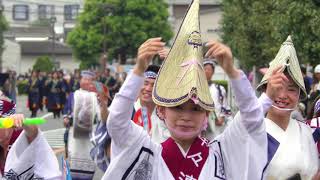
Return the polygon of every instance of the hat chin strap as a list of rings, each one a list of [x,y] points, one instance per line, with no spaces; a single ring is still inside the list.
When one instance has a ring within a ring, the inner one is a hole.
[[[281,108],[276,106],[272,104],[272,108],[273,107],[281,111],[294,111],[296,109],[297,105],[296,106],[295,108]],[[300,95],[301,90],[299,87],[299,97]],[[287,64],[286,63],[286,65],[287,65]]]
[[[294,108],[281,108],[274,105],[271,106],[279,110],[284,111],[293,111],[296,109]]]

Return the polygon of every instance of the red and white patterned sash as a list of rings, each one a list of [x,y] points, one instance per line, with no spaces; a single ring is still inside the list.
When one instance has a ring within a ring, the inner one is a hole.
[[[162,157],[171,173],[176,180],[183,180],[187,179],[194,180],[198,179],[202,169],[206,161],[209,154],[209,148],[206,139],[200,138],[196,138],[189,150],[185,158],[180,150],[178,146],[172,138],[170,138],[161,144],[163,148],[162,153]]]
[[[151,133],[151,127],[152,127],[151,123],[151,119],[150,115],[147,111],[146,109],[140,108],[134,115],[133,122],[134,120],[134,123],[142,127],[146,130],[147,130],[148,133]],[[147,122],[147,124],[143,123],[146,122]]]

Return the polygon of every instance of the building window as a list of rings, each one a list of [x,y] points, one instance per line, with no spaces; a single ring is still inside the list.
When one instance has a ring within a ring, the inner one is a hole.
[[[72,5],[65,5],[64,8],[64,14],[65,20],[76,20],[77,17],[79,12],[80,6],[76,4]]]
[[[16,20],[28,20],[29,16],[29,9],[28,5],[13,5],[13,19]]]
[[[54,9],[54,5],[39,5],[38,8],[38,15],[40,20],[46,20],[52,18],[50,17],[54,17],[55,14]]]

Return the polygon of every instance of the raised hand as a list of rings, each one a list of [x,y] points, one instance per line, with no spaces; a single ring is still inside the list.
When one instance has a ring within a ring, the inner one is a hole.
[[[212,58],[216,59],[219,65],[223,68],[227,75],[231,78],[237,78],[239,75],[239,71],[234,67],[233,62],[233,56],[231,51],[229,47],[219,42],[215,41],[208,41],[210,42],[206,43],[206,47],[208,47],[208,51],[206,53],[205,57]]]
[[[162,48],[164,49],[158,52],[160,53],[158,53],[160,57],[161,60],[164,60],[167,56],[170,50],[171,49],[164,47],[166,48]]]
[[[37,136],[38,132],[38,127],[36,126],[24,126],[23,124],[23,120],[25,119],[23,114],[15,114],[13,115],[12,115],[8,118],[12,118],[14,121],[14,126],[18,128],[23,128],[25,132],[25,134],[30,144]]]
[[[144,71],[146,70],[151,61],[153,57],[161,51],[163,50],[165,43],[160,41],[163,38],[159,37],[157,38],[153,38],[149,39],[146,41],[139,47],[138,52],[136,65],[134,69],[134,73],[138,75],[143,76]]]
[[[270,99],[274,100],[276,96],[277,92],[280,92],[278,91],[282,89],[280,88],[284,88],[287,82],[288,83],[289,81],[287,77],[286,77],[282,71],[283,67],[284,66],[280,66],[273,70],[273,71],[270,77],[269,77],[267,86],[266,93]]]

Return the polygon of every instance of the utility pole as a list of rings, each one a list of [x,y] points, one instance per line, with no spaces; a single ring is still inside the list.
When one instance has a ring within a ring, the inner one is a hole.
[[[106,16],[110,16],[114,7],[112,7],[114,6],[109,4],[103,3],[101,7],[102,7],[104,12],[104,17],[102,18],[103,30],[103,53],[100,60],[101,66],[101,72],[103,73],[105,70],[105,68],[107,60],[107,48],[106,39],[107,29]]]
[[[3,61],[2,63],[2,58],[3,48],[1,43],[0,46],[0,74],[2,71],[2,67]],[[3,0],[0,0],[0,17],[3,16],[4,7],[2,1]],[[0,39],[4,41],[3,32],[3,30],[0,30],[0,34],[1,32],[0,37],[1,35]]]
[[[57,67],[58,69],[58,65],[56,61],[55,52],[55,31],[54,29],[56,21],[56,17],[51,17],[50,20],[50,26],[52,34],[52,43],[51,50],[52,50],[51,54],[51,58],[53,63],[56,69]]]

